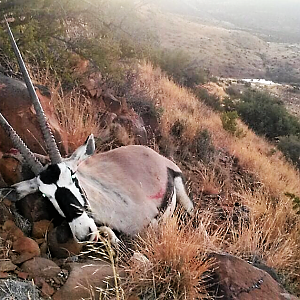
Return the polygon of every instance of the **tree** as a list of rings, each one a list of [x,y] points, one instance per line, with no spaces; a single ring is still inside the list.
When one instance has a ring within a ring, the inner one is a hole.
[[[11,26],[20,49],[26,61],[41,68],[46,68],[53,72],[56,78],[64,83],[73,84],[77,76],[72,72],[74,65],[74,58],[79,57],[89,60],[94,67],[101,71],[104,78],[118,78],[125,75],[123,63],[141,55],[143,48],[149,38],[136,13],[134,1],[118,0],[113,1],[105,0],[4,0],[0,2],[0,13],[9,17]],[[4,28],[0,28],[0,40],[1,48],[0,63],[4,65],[8,62],[14,61],[14,57]]]

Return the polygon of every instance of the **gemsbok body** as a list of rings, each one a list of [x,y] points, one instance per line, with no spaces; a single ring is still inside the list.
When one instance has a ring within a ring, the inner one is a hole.
[[[39,191],[50,200],[58,212],[68,221],[74,238],[80,241],[97,241],[100,232],[106,232],[113,243],[119,242],[113,231],[117,231],[132,236],[142,231],[145,227],[171,215],[178,200],[190,214],[193,210],[193,204],[185,190],[182,178],[182,173],[177,165],[148,147],[135,145],[121,147],[107,152],[95,154],[95,144],[93,135],[68,158],[62,159],[55,142],[19,51],[7,23],[9,35],[27,86],[33,102],[51,161],[49,165],[43,166],[26,146],[14,130],[0,113],[0,122],[15,146],[24,157],[36,176],[32,179],[18,183],[7,189],[0,190],[0,195],[4,196],[9,193],[10,199],[18,200],[29,194]]]

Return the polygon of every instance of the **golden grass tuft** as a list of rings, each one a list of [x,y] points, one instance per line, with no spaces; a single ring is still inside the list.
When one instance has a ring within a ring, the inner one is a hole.
[[[29,69],[30,74],[35,83],[39,84],[48,88],[51,95],[51,101],[52,101],[56,116],[64,133],[66,133],[69,154],[73,152],[78,147],[84,143],[87,138],[91,133],[98,134],[100,129],[97,123],[97,109],[90,99],[83,95],[79,88],[75,88],[68,92],[64,92],[61,86],[61,83],[56,81],[51,75],[49,70],[41,70],[37,67],[35,67],[33,72]]]
[[[250,210],[249,220],[240,219],[238,223],[230,226],[231,230],[230,237],[224,246],[228,252],[250,260],[255,259],[259,259],[271,267],[283,271],[292,272],[299,267],[299,263],[298,259],[299,255],[298,249],[299,243],[299,230],[296,218],[290,212],[290,208],[288,204],[289,199],[282,200],[275,205],[270,202],[266,202],[267,194],[258,192],[254,194],[250,193],[244,193],[244,202]]]
[[[204,227],[209,223],[203,224],[196,229],[189,225],[179,226],[178,215],[170,219],[156,230],[150,228],[143,237],[136,241],[135,247],[138,251],[129,262],[127,269],[127,278],[123,286],[124,291],[126,296],[137,296],[147,300],[150,295],[156,299],[208,299],[208,295],[205,288],[212,262],[206,259],[206,252],[210,243]],[[134,257],[138,254],[138,258]]]
[[[78,147],[84,143],[87,138],[91,133],[98,134],[100,129],[99,128],[96,117],[97,116],[97,112],[91,102],[78,91],[74,90],[65,95],[59,87],[52,90],[52,99],[56,112],[59,121],[63,129],[67,134],[69,148],[70,154]]]

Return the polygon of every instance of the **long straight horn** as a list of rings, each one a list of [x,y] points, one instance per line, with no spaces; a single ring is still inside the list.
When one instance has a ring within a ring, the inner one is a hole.
[[[50,159],[52,164],[56,164],[61,162],[62,160],[61,156],[54,138],[52,132],[46,119],[44,112],[37,95],[23,60],[12,33],[9,25],[6,19],[5,19],[10,39],[13,49],[18,61],[19,66],[23,75],[26,85],[33,103],[37,116],[38,121],[45,141],[46,147],[48,151]]]
[[[43,166],[29,149],[23,141],[11,126],[3,116],[0,112],[0,123],[5,132],[7,133],[11,140],[15,148],[17,148],[24,158],[34,173],[36,175],[37,175],[43,170]]]

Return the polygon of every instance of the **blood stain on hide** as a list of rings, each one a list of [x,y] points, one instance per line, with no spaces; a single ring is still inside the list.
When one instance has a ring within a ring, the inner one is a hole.
[[[150,199],[157,200],[163,198],[163,197],[165,193],[163,188],[161,188],[159,192],[154,195],[149,196]]]

